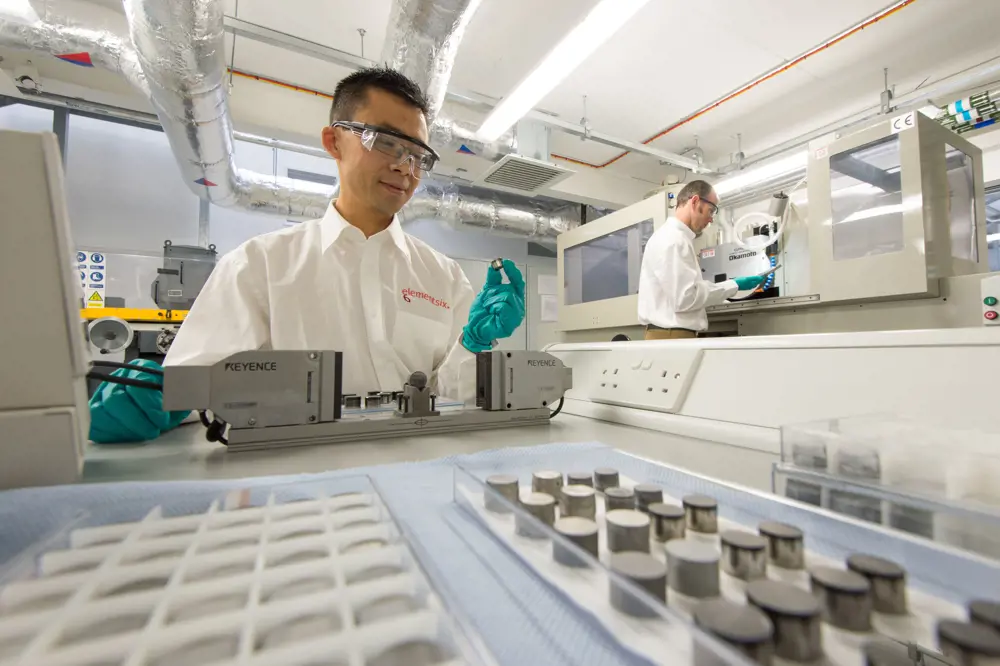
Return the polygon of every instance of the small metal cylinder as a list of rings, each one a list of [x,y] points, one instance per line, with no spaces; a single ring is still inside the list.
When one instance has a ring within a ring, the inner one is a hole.
[[[984,625],[951,620],[941,620],[937,626],[937,636],[939,649],[949,662],[958,666],[981,666],[997,663],[996,659],[1000,657],[1000,633]]]
[[[569,485],[561,487],[560,496],[560,506],[561,516],[573,516],[594,519],[596,515],[596,495],[593,488],[580,485]]]
[[[611,487],[604,490],[605,500],[605,511],[609,512],[617,510],[633,510],[635,507],[635,497],[632,489],[617,487]]]
[[[590,554],[595,558],[599,557],[598,544],[599,529],[597,523],[591,519],[578,517],[563,517],[556,521],[554,525],[555,531],[569,541]],[[555,561],[565,566],[576,567],[586,566],[586,561],[557,540],[553,543],[553,556]]]
[[[686,512],[686,529],[696,532],[710,534],[718,533],[717,513],[718,505],[714,498],[704,495],[695,494],[683,497],[682,502]]]
[[[652,484],[638,484],[633,488],[636,499],[636,509],[647,513],[649,504],[659,503],[663,503],[663,491],[659,486]]]
[[[871,585],[866,577],[851,571],[822,566],[810,570],[811,589],[820,604],[824,621],[836,627],[851,631],[862,632],[871,630],[871,620],[872,602]]]
[[[742,606],[720,598],[701,601],[694,610],[693,617],[696,625],[740,651],[756,663],[766,666],[771,665],[774,650],[773,637],[773,625],[765,613],[752,606]],[[696,641],[694,646],[695,666],[713,666],[724,663],[718,656],[708,650],[700,641]]]
[[[725,572],[737,578],[744,580],[751,580],[765,577],[767,562],[767,541],[764,537],[740,530],[728,530],[721,533],[720,538],[722,549],[722,567]]]
[[[864,645],[862,649],[865,660],[865,666],[914,666],[919,663],[925,666],[949,666],[948,663],[938,658],[929,650],[920,648],[915,644],[906,645],[891,639],[881,637],[870,641]]]
[[[518,479],[515,475],[501,474],[496,474],[487,478],[486,482],[489,488],[512,504],[517,505],[519,500],[519,490]],[[509,513],[511,509],[503,505],[494,494],[487,492],[485,498],[485,505],[488,510],[498,513]]]
[[[594,483],[592,474],[588,472],[571,472],[566,474],[566,485],[580,485],[594,488]]]
[[[613,468],[599,467],[594,470],[594,487],[601,492],[609,488],[614,488],[619,486],[619,472]]]
[[[992,628],[1000,632],[1000,602],[984,600],[974,600],[968,605],[969,618],[971,622],[984,625]]]
[[[775,656],[799,662],[809,662],[818,659],[822,654],[821,637],[821,611],[819,603],[815,597],[793,585],[775,581],[761,579],[747,584],[746,593],[749,603],[763,611],[770,619],[774,627]]]
[[[623,552],[612,554],[609,569],[644,589],[661,602],[666,602],[667,569],[665,564],[650,554],[637,552]],[[618,610],[632,616],[647,617],[656,615],[652,609],[629,590],[612,579],[610,583],[609,595],[611,605]]]
[[[612,552],[636,551],[648,553],[650,549],[650,520],[647,515],[635,510],[626,509],[610,511],[605,515],[607,534],[607,541],[608,549]]]
[[[719,567],[719,556],[715,548],[710,545],[697,542],[676,539],[667,542],[666,547],[669,584],[670,588],[689,597],[704,598],[719,596],[720,592]]]
[[[521,499],[521,507],[529,514],[546,525],[551,527],[554,523],[556,502],[553,496],[543,493],[531,492]],[[532,538],[546,538],[546,532],[533,524],[520,512],[515,515],[515,531],[520,535]]]
[[[490,264],[493,269],[499,271],[503,270],[503,258],[496,258],[491,261]]]
[[[848,569],[865,577],[871,585],[872,605],[875,612],[897,615],[907,614],[906,571],[896,563],[886,559],[874,556],[861,554],[851,554],[846,561]]]
[[[547,470],[534,472],[532,476],[532,492],[547,493],[553,497],[559,497],[559,492],[563,485],[563,476],[561,472]]]
[[[685,535],[685,510],[680,506],[661,503],[653,503],[648,506],[647,510],[653,525],[653,534],[655,539],[660,542],[664,542],[674,539],[683,539]]]
[[[793,525],[771,521],[766,521],[759,524],[758,532],[768,540],[768,557],[770,564],[779,567],[795,570],[803,569],[805,564],[805,553],[803,535],[802,531]]]

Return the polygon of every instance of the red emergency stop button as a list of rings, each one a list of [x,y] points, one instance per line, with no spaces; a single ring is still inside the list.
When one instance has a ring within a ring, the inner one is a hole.
[[[989,310],[984,313],[984,317],[988,320],[992,321],[997,319],[999,315],[997,311]]]

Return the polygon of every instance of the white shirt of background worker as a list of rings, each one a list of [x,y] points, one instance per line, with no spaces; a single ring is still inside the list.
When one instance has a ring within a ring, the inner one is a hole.
[[[251,239],[221,259],[173,341],[164,365],[212,363],[243,350],[342,350],[344,393],[400,389],[413,371],[426,372],[436,393],[461,401],[475,396],[475,352],[488,350],[492,340],[509,336],[524,318],[524,284],[513,262],[504,261],[504,270],[511,282],[505,285],[500,271],[492,268],[478,298],[458,263],[404,232],[396,215],[438,158],[428,145],[427,104],[418,86],[392,69],[374,68],[357,71],[338,83],[328,125],[322,132],[323,146],[337,162],[341,191],[323,218]]]
[[[737,278],[716,283],[703,279],[693,242],[713,220],[719,205],[719,198],[708,182],[697,180],[686,185],[677,196],[675,212],[650,238],[645,248],[641,266],[638,294],[638,320],[646,328],[645,339],[663,339],[692,338],[708,329],[706,307],[719,304],[739,291],[754,289],[762,282],[762,278],[755,276]]]

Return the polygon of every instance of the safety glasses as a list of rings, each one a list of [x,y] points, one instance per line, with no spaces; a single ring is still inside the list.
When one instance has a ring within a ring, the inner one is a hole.
[[[703,198],[699,198],[701,202],[706,204],[710,206],[711,210],[711,214],[713,218],[718,212],[720,208],[715,204],[708,200]]]
[[[431,148],[419,140],[389,129],[355,122],[336,121],[330,127],[346,129],[359,137],[363,146],[370,151],[375,150],[389,158],[392,166],[397,167],[408,161],[410,174],[415,178],[420,179],[431,171],[439,159],[439,155]]]

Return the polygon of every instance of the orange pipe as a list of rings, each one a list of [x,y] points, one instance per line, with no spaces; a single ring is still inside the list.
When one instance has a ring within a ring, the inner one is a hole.
[[[275,80],[259,75],[247,73],[233,68],[227,68],[228,72],[235,76],[249,79],[277,86],[298,92],[310,94],[327,99],[332,100],[334,96],[311,89]]]

